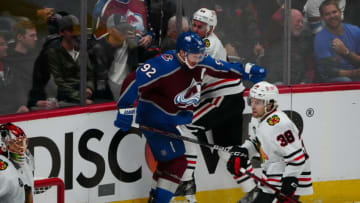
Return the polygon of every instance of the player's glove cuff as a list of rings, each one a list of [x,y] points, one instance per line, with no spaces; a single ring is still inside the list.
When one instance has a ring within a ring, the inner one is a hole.
[[[261,67],[251,63],[246,63],[244,69],[243,77],[241,77],[245,80],[249,80],[254,83],[256,83],[262,81],[266,76],[266,74],[267,72],[265,68]]]
[[[231,156],[227,163],[227,168],[230,173],[238,177],[242,175],[241,171],[240,173],[240,168],[247,168],[247,163],[249,159],[248,156],[248,151],[247,149],[242,147],[235,146],[231,148],[229,152],[233,154]]]
[[[295,177],[283,177],[281,181],[282,182],[281,193],[277,194],[278,202],[282,203],[289,202],[290,202],[288,197],[294,197],[296,189],[298,185],[298,179]]]
[[[119,128],[123,131],[125,132],[129,130],[131,127],[132,122],[133,118],[133,115],[128,115],[122,114],[118,112],[116,120],[114,121],[114,125]]]

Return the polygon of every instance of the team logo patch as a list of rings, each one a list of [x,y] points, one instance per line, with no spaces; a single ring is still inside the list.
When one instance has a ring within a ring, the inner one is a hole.
[[[267,119],[267,123],[271,126],[275,126],[274,125],[280,122],[280,117],[279,119],[278,115],[275,115]]]
[[[7,162],[4,161],[0,159],[0,170],[5,170],[6,169],[8,165]]]
[[[204,39],[205,47],[209,47],[210,45],[210,41],[208,39]]]
[[[191,85],[187,88],[181,92],[176,95],[174,99],[174,103],[179,107],[182,108],[186,108],[191,105],[192,105],[196,106],[198,103],[200,99],[201,87],[201,82],[195,81],[193,78]]]

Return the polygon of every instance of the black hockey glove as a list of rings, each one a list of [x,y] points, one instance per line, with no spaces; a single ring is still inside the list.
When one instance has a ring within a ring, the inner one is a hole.
[[[240,173],[240,168],[245,168],[247,167],[247,163],[249,159],[248,156],[248,151],[247,149],[242,147],[235,146],[233,147],[232,147],[230,151],[232,154],[230,158],[227,163],[227,168],[230,173],[238,177],[242,175],[241,171]]]
[[[285,177],[284,179],[283,177],[281,181],[282,183],[281,193],[283,194],[282,196],[279,192],[277,195],[277,198],[279,203],[289,203],[294,202],[287,198],[288,197],[294,197],[295,192],[298,185],[298,179],[295,177]],[[285,195],[287,196],[284,196]]]

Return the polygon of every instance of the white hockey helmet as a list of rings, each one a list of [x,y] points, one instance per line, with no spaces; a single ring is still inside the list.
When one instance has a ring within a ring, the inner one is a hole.
[[[27,151],[28,141],[27,137],[24,132],[21,128],[11,123],[5,123],[7,124],[2,124],[0,127],[0,154],[7,153],[8,157],[12,160],[15,161],[20,164],[25,160],[25,158]]]
[[[216,12],[213,10],[212,10],[205,8],[201,8],[195,12],[193,16],[193,20],[197,20],[201,22],[203,22],[207,24],[207,34],[210,30],[212,26],[214,31],[217,24],[217,19]]]
[[[270,83],[265,81],[261,81],[253,85],[254,86],[250,89],[248,99],[248,103],[250,106],[250,99],[253,98],[264,100],[265,108],[265,112],[268,112],[266,108],[270,101],[273,101],[274,105],[274,106],[272,110],[278,106],[277,101],[278,103],[278,97],[279,93],[278,88],[274,85]]]

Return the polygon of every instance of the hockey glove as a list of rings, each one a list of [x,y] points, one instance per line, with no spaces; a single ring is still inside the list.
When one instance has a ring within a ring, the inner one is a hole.
[[[247,163],[249,159],[248,156],[248,151],[247,149],[242,147],[235,146],[230,149],[230,152],[232,152],[232,154],[230,158],[227,163],[227,168],[230,173],[238,177],[242,175],[241,171],[240,173],[240,168],[245,168],[247,167]]]
[[[298,179],[295,177],[285,177],[281,179],[282,184],[281,193],[283,194],[278,193],[277,195],[278,203],[289,203],[293,202],[287,197],[294,197],[295,192],[298,185]],[[284,196],[285,195],[287,196]]]
[[[114,120],[114,125],[121,129],[121,130],[125,132],[129,130],[131,127],[132,122],[133,118],[133,115],[129,115],[121,114],[119,111],[117,114],[117,117],[115,121]]]
[[[266,77],[266,73],[267,73],[266,69],[259,66],[255,65],[251,63],[246,63],[244,68],[245,74],[244,72],[243,79],[245,80],[249,80],[254,83],[256,83],[262,81]]]

